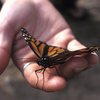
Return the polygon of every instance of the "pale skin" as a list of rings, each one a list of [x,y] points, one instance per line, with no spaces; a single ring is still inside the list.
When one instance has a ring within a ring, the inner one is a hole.
[[[35,70],[39,69],[42,67],[37,65],[33,60],[38,58],[36,56],[26,43],[22,36],[20,29],[23,27],[27,29],[34,37],[51,45],[53,45],[65,48],[72,51],[75,50],[84,48],[85,46],[83,45],[77,40],[76,39],[67,23],[61,15],[53,6],[49,1],[50,0],[6,0],[6,1],[3,6],[0,13],[0,73],[2,73],[7,66],[8,63],[11,56],[12,56],[13,60],[16,65],[20,70],[22,73],[23,67],[24,65],[29,62],[34,62],[26,67],[24,71],[24,76],[25,78],[32,87],[36,88],[41,89],[43,82],[43,76],[42,72],[38,74],[39,79],[38,84],[36,87],[37,78],[35,74]],[[61,73],[60,77],[54,68],[52,69],[46,69],[44,78],[45,77],[43,90],[46,91],[55,91],[62,90],[67,84],[67,78],[70,77],[74,76],[78,73],[84,70],[97,63],[98,61],[98,57],[96,53],[92,53],[92,54],[82,57],[83,56],[77,57],[75,57],[65,64],[61,65],[59,66],[61,67],[56,66]],[[32,58],[30,59],[22,59],[22,60],[20,58]],[[19,58],[20,60],[15,60]]]

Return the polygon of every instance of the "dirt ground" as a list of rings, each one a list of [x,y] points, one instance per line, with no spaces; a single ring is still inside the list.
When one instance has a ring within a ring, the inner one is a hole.
[[[69,81],[67,87],[63,90],[59,92],[56,92],[48,93],[34,89],[29,85],[28,84],[23,77],[16,67],[13,64],[11,60],[7,68],[4,73],[0,76],[0,100],[100,100],[100,63],[99,63],[92,68],[86,71],[85,71],[75,78]],[[73,32],[77,38],[80,42],[87,46],[96,45],[100,45],[100,6],[100,0],[79,0],[80,3],[87,9],[90,16],[87,19],[83,20],[74,20],[70,18],[66,17],[66,12],[64,15],[70,26]],[[100,57],[100,50],[98,53]]]

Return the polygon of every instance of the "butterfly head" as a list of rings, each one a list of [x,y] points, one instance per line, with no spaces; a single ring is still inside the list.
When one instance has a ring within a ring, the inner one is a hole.
[[[96,51],[100,49],[100,47],[98,46],[94,46],[89,48],[90,50],[90,51],[94,52],[92,51]]]
[[[27,42],[30,41],[31,41],[32,36],[25,30],[27,29],[21,28],[21,31],[24,38]]]
[[[51,65],[50,58],[48,57],[43,57],[39,59],[37,59],[36,63],[37,61],[38,65],[43,66],[45,68],[52,66]]]
[[[21,32],[26,33],[27,33],[26,29],[25,28],[21,28]]]

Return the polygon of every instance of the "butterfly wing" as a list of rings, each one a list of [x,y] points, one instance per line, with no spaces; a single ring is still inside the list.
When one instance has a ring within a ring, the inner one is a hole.
[[[50,46],[50,44],[48,48],[47,56],[51,57],[55,57],[62,54],[66,51],[66,49],[54,46]]]
[[[56,46],[52,46],[48,45],[45,43],[41,41],[37,40],[29,33],[23,28],[21,29],[22,33],[22,34],[24,38],[30,47],[39,58],[44,57],[54,57],[66,51],[66,49],[57,47]]]
[[[100,46],[92,46],[94,47],[90,47],[78,50],[74,51],[67,51],[67,50],[62,53],[58,54],[60,55],[54,56],[52,59],[51,57],[51,61],[53,62],[53,65],[60,64],[64,63],[71,59],[73,57],[77,55],[82,55],[91,53],[98,50],[99,48],[100,50]]]
[[[36,40],[33,36],[32,38],[32,35],[27,32],[26,29],[22,28],[22,30],[21,28],[22,34],[27,43],[33,51],[39,58],[43,56],[44,50],[45,48],[49,48],[48,47],[46,44],[46,43]]]

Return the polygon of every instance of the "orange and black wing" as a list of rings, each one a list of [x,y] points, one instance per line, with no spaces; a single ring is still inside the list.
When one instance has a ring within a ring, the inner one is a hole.
[[[92,46],[94,47],[90,47],[78,50],[74,51],[67,51],[67,50],[63,52],[58,55],[53,57],[52,59],[51,57],[51,61],[52,61],[54,65],[59,64],[65,63],[66,62],[72,58],[73,57],[77,55],[82,55],[91,53],[98,50],[99,48],[100,50],[100,46]]]
[[[31,34],[30,34],[25,30],[27,29],[21,28],[22,34],[27,43],[34,52],[39,58],[43,56],[44,50],[44,49],[46,46],[47,45],[43,42],[36,40],[33,36],[32,38]]]
[[[24,38],[30,47],[39,58],[44,57],[48,57],[46,56],[50,57],[54,57],[60,54],[61,54],[67,50],[65,49],[54,46],[47,45],[47,44],[41,41],[37,40],[29,33],[23,28],[21,29],[22,33],[22,34]]]

